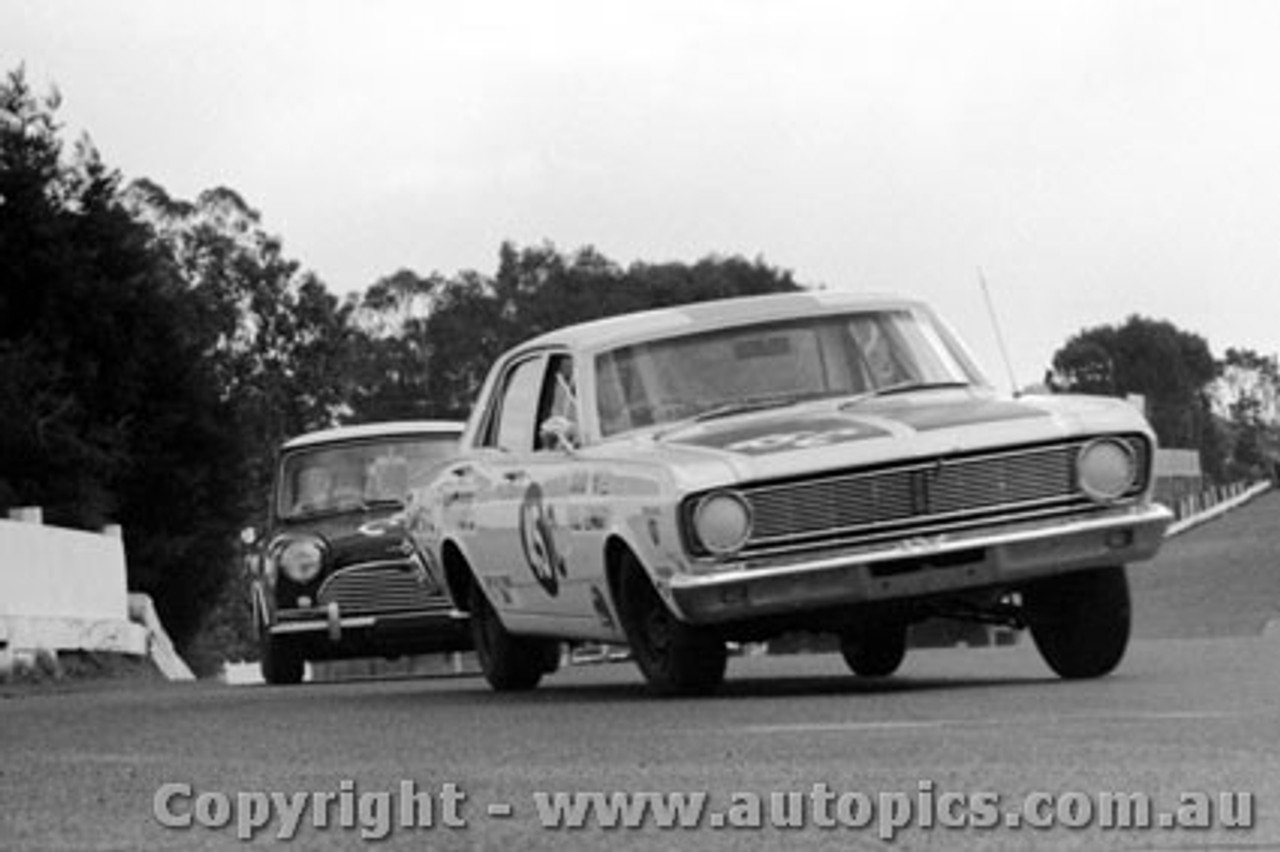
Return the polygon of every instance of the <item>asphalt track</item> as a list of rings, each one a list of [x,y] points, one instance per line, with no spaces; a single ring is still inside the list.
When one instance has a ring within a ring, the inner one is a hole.
[[[1280,849],[1280,496],[1269,494],[1169,542],[1158,561],[1132,569],[1136,640],[1119,672],[1102,680],[1067,684],[1052,677],[1028,641],[1011,648],[914,651],[897,678],[879,682],[856,681],[835,655],[734,658],[725,691],[712,698],[660,700],[649,697],[631,664],[580,665],[561,672],[527,695],[495,695],[475,677],[409,679],[280,688],[209,684],[67,685],[32,690],[0,687],[0,850],[256,848],[272,845],[285,828],[279,815],[243,841],[233,817],[256,822],[267,795],[333,794],[333,804],[305,812],[293,849],[488,849]],[[544,828],[537,797],[556,792],[706,794],[710,812],[687,828],[658,828],[652,811],[642,828]],[[1144,796],[1156,816],[1178,816],[1184,826],[1102,828],[1100,796]],[[1253,828],[1199,827],[1208,801],[1222,818],[1218,793],[1249,793]],[[164,827],[160,821],[220,822],[222,804],[232,808],[226,827]],[[405,792],[419,795],[408,826],[399,825]],[[319,810],[329,813],[328,827],[312,825]],[[948,827],[963,815],[980,826]],[[391,825],[377,819],[383,802],[389,809]]]

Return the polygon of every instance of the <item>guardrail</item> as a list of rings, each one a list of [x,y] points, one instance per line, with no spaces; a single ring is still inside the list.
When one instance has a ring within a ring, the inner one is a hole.
[[[1175,536],[1197,525],[1217,517],[1269,490],[1272,486],[1272,482],[1263,480],[1255,483],[1241,482],[1212,487],[1182,498],[1169,507],[1174,511],[1176,521],[1166,530],[1166,537]]]

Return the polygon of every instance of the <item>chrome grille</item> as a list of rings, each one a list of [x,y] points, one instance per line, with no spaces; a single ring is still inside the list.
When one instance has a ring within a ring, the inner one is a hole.
[[[422,582],[423,577],[412,564],[406,562],[359,566],[338,571],[325,581],[318,592],[317,603],[325,607],[331,602],[337,602],[342,615],[414,610],[450,609],[449,601],[431,584]]]
[[[931,534],[981,523],[1029,518],[1077,510],[1095,505],[1076,488],[1073,462],[1084,441],[1056,445],[921,461],[872,471],[848,472],[804,480],[744,487],[743,492],[751,504],[754,522],[752,536],[744,549],[745,553],[838,540],[873,540],[879,535]],[[1128,439],[1139,459],[1139,482],[1145,486],[1148,465],[1145,440],[1135,437]]]

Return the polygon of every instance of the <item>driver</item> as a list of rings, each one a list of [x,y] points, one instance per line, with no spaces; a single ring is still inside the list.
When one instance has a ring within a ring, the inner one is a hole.
[[[298,474],[296,494],[296,499],[292,511],[296,514],[325,510],[333,505],[334,499],[332,474],[327,468],[314,466],[302,469]]]

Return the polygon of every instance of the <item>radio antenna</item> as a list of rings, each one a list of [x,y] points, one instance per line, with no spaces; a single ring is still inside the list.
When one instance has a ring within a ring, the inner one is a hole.
[[[980,283],[989,316],[1000,352],[1011,384],[1011,389],[1014,396],[1020,395],[1017,382],[998,318],[996,314],[986,278],[981,265],[977,270]]]

